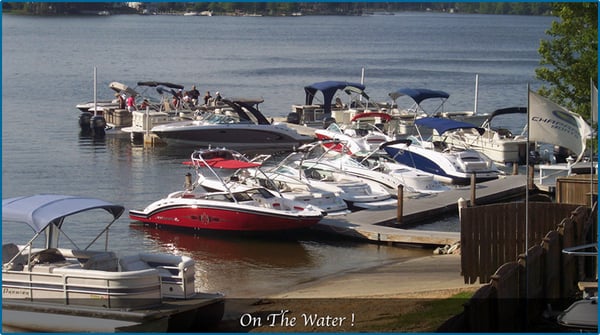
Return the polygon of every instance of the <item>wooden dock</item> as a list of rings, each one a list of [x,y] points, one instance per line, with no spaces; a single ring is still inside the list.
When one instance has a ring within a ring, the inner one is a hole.
[[[471,188],[466,186],[437,194],[412,198],[406,198],[403,202],[403,216],[400,224],[397,217],[398,208],[394,206],[382,209],[358,211],[347,215],[322,219],[315,228],[324,231],[356,238],[379,242],[426,245],[450,245],[460,240],[460,232],[428,231],[409,228],[420,223],[433,221],[444,215],[458,212],[458,198],[471,199]],[[526,180],[526,175],[513,175],[475,185],[475,202],[479,205],[492,203],[525,196]]]

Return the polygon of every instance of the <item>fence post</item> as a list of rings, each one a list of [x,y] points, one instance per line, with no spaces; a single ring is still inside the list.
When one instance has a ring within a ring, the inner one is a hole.
[[[476,205],[476,172],[473,172],[471,175],[470,187],[471,193],[471,200],[470,198],[471,203],[470,206],[473,207]]]

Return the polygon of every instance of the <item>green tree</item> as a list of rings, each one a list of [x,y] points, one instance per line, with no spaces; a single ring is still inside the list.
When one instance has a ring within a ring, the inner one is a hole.
[[[546,82],[549,86],[544,85],[539,89],[539,93],[549,98],[555,102],[581,115],[587,120],[590,118],[590,78],[597,85],[598,44],[597,21],[598,6],[595,2],[582,3],[574,2],[570,3],[553,3],[553,14],[558,17],[560,21],[553,21],[551,26],[545,33],[551,38],[541,41],[539,51],[541,57],[540,66],[536,70],[537,78]]]

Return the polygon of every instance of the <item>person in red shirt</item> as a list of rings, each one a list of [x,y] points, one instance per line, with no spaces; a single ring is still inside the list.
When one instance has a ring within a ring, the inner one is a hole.
[[[127,108],[129,112],[132,112],[133,110],[137,110],[135,102],[135,98],[133,96],[129,96],[126,101]]]

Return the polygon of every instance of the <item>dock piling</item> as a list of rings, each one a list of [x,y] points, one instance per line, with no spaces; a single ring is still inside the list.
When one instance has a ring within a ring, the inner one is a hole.
[[[532,165],[528,165],[528,171],[527,186],[529,190],[531,190],[535,188],[534,183],[534,166]]]
[[[403,185],[398,185],[397,196],[397,224],[402,224],[403,212]]]
[[[461,210],[464,208],[468,207],[468,204],[466,200],[462,197],[460,197],[457,202],[458,211],[459,221],[460,223],[461,215]]]

